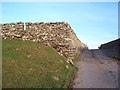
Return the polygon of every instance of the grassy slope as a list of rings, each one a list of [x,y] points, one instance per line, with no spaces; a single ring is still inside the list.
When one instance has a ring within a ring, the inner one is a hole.
[[[43,45],[39,43],[37,43],[30,41],[11,40],[3,40],[2,43],[2,68],[3,66],[2,77],[3,81],[2,82],[3,88],[11,87],[14,88],[18,87],[29,88],[50,88],[57,87],[55,88],[63,87],[67,87],[70,76],[73,72],[75,69],[75,67],[74,67],[69,64],[65,62],[65,58],[64,58],[58,54],[55,50],[49,47]],[[68,67],[70,68],[66,68],[66,64]]]

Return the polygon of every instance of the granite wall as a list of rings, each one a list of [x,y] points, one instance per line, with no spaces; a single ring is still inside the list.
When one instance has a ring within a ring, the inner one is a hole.
[[[117,39],[107,43],[101,45],[99,48],[100,49],[104,50],[106,54],[110,56],[115,58],[120,59],[120,38],[118,39]]]
[[[23,23],[25,22],[19,22],[15,23],[9,23],[1,24],[2,28],[2,30],[1,35],[3,39],[16,39],[27,40],[31,40],[35,42],[40,42],[48,46],[52,47],[56,49],[60,55],[62,55],[68,59],[69,60],[74,60],[75,56],[75,55],[80,54],[81,51],[85,48],[87,47],[77,38],[77,37],[73,30],[68,23],[64,22],[34,22],[36,23],[29,22]]]

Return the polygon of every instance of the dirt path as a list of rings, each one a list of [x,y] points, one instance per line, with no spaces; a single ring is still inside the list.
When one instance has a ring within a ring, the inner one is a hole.
[[[78,69],[76,80],[75,78],[74,82],[73,88],[117,88],[118,86],[118,63],[117,61],[110,58],[104,55],[102,51],[100,50],[87,50],[83,52],[79,61],[76,62],[76,66],[77,66],[79,70]]]

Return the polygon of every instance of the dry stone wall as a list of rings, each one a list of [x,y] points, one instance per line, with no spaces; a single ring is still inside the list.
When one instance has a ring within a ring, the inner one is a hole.
[[[84,49],[86,47],[76,36],[69,24],[64,22],[37,22],[33,23],[29,22],[24,23],[22,22],[19,22],[15,23],[11,23],[1,24],[2,26],[2,30],[1,34],[3,39],[14,39],[31,40],[36,42],[40,42],[48,46],[52,47],[56,49],[60,55],[62,55],[68,59],[69,60],[73,60],[76,54],[80,53],[80,51]]]
[[[116,57],[114,58],[120,59],[120,38],[115,40],[114,40],[110,42],[103,44],[98,48],[101,49],[105,51],[107,55],[108,55],[112,57]]]

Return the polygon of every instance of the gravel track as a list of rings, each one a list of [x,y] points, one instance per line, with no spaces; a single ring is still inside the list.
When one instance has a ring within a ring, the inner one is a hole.
[[[113,59],[113,58],[108,57],[104,54],[102,50],[96,49],[92,50],[85,50],[82,54],[80,60],[79,59],[76,63],[76,65],[78,69],[77,75],[75,79],[74,80],[73,88],[117,88],[118,86],[118,61]]]

